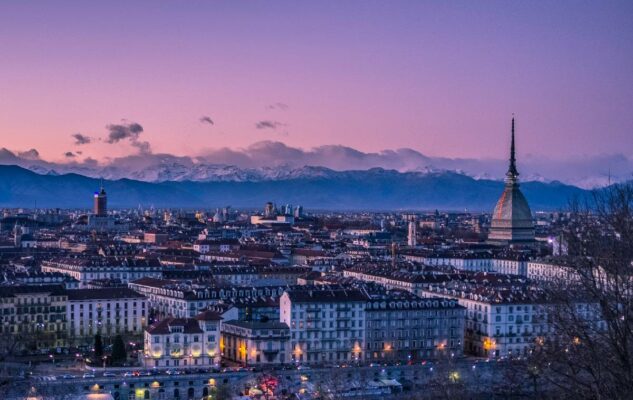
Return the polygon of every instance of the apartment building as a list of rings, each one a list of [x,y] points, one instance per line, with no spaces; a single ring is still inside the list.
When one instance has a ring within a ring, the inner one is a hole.
[[[221,330],[221,349],[223,359],[241,364],[245,366],[254,366],[278,364],[283,364],[289,362],[290,348],[290,332],[287,324],[277,321],[234,321],[223,322]]]
[[[365,314],[366,360],[378,361],[387,360],[412,361],[435,358],[442,354],[463,355],[465,307],[459,305],[457,300],[442,298],[431,298],[423,299],[407,292],[397,291],[391,291],[383,294],[374,295],[366,302]]]
[[[41,349],[48,349],[65,346],[67,342],[67,295],[62,285],[21,285],[15,286],[0,287],[0,328],[3,338],[0,342],[0,348],[17,350],[22,349],[34,350]]]
[[[94,335],[99,334],[106,336],[119,335],[140,335],[147,324],[148,318],[148,310],[147,299],[142,295],[128,288],[106,288],[104,289],[80,289],[67,291],[68,304],[66,308],[70,340],[77,343],[94,341]]]
[[[160,278],[163,268],[157,259],[144,259],[138,258],[113,256],[115,257],[61,257],[48,260],[42,262],[41,267],[42,272],[59,272],[73,277],[80,282],[80,287],[86,287],[89,281],[106,279],[119,280],[124,283],[145,277],[151,277]]]
[[[146,328],[144,335],[144,351],[141,357],[141,361],[145,367],[155,367],[160,368],[210,366],[220,362],[220,336],[221,318],[219,314],[208,311],[199,314],[194,318],[166,318]]]
[[[290,359],[297,363],[349,362],[362,360],[364,356],[365,342],[365,305],[368,298],[367,294],[357,289],[346,289],[323,286],[315,286],[298,289],[288,290],[280,297],[280,320],[290,327],[291,355]]]

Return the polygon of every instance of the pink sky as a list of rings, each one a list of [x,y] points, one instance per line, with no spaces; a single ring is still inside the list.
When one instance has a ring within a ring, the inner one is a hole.
[[[98,5],[81,2],[33,2],[0,2],[0,146],[15,151],[36,148],[44,159],[61,160],[68,151],[99,159],[125,155],[138,151],[125,140],[112,144],[105,143],[107,124],[119,124],[123,119],[143,125],[140,140],[150,142],[152,151],[193,156],[223,146],[239,148],[261,140],[283,141],[291,146],[306,148],[327,144],[340,144],[366,151],[409,147],[428,155],[453,157],[506,158],[510,115],[517,114],[519,156],[529,153],[552,157],[622,153],[633,156],[633,78],[633,2],[383,2],[361,1],[337,2],[110,2]],[[93,143],[80,146],[73,144],[74,132],[95,138]],[[259,121],[280,122],[276,129],[256,129]],[[203,115],[212,117],[214,125],[199,122]],[[287,109],[267,107],[276,103],[287,104]]]

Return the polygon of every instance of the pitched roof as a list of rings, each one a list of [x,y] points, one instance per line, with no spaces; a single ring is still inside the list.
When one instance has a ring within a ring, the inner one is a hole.
[[[146,328],[146,331],[151,334],[172,334],[170,327],[177,326],[183,327],[183,333],[188,334],[199,333],[203,333],[203,332],[199,325],[197,320],[193,318],[166,318],[162,320],[151,325]]]
[[[208,310],[207,310],[200,313],[194,317],[196,320],[213,321],[218,321],[223,319],[220,314],[214,311]]]
[[[324,302],[328,303],[343,302],[363,302],[369,299],[367,295],[356,289],[329,289],[331,288],[321,289],[316,288],[314,289],[300,289],[288,290],[286,291],[291,301],[300,303],[307,302]]]
[[[75,289],[67,291],[69,301],[75,301],[99,299],[109,300],[114,299],[143,299],[146,297],[128,288],[123,288],[117,287],[115,288],[91,289]]]

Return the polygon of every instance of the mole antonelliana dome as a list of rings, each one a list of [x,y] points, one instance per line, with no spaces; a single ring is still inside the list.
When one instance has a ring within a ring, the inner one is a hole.
[[[519,188],[518,177],[519,174],[516,167],[515,150],[515,122],[513,117],[512,122],[512,130],[510,162],[509,168],[506,174],[505,187],[503,192],[495,207],[492,217],[491,229],[488,238],[491,241],[502,242],[529,242],[534,240],[534,229],[531,211],[526,199]]]

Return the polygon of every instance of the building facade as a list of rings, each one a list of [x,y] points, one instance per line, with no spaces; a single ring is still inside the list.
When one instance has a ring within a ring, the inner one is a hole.
[[[412,361],[435,358],[443,354],[451,354],[458,357],[463,355],[465,309],[456,300],[440,298],[434,298],[422,299],[405,292],[393,292],[380,296],[373,296],[367,303],[365,311],[366,325],[366,360],[379,361],[387,360]]]
[[[491,226],[488,240],[494,242],[506,243],[527,242],[533,242],[535,238],[535,231],[533,223],[531,210],[525,197],[519,187],[518,177],[519,175],[516,165],[515,150],[515,122],[513,116],[512,123],[510,161],[509,168],[506,174],[505,188],[495,207],[493,212]]]
[[[325,286],[319,287],[298,289],[286,291],[280,298],[280,320],[290,327],[291,355],[290,359],[296,363],[349,362],[359,361],[363,359],[365,346],[365,304],[368,298],[366,294],[356,289],[333,289]]]
[[[67,314],[66,310],[68,297],[61,285],[23,285],[21,286],[0,287],[0,327],[2,335],[0,347],[11,347],[15,350],[24,349],[32,350],[47,349],[67,346]]]
[[[221,317],[215,312],[204,312],[193,318],[166,318],[146,328],[144,335],[144,350],[141,361],[145,367],[168,368],[207,366],[216,365],[220,360],[220,337]]]
[[[108,288],[104,289],[89,289],[67,290],[68,299],[67,316],[70,340],[78,343],[83,342],[89,343],[94,340],[94,335],[99,334],[105,336],[120,335],[141,335],[148,321],[148,305],[145,297],[127,288]]]
[[[289,361],[290,347],[290,332],[287,324],[276,321],[230,321],[222,323],[221,342],[222,358],[245,366],[254,366],[280,364],[284,364]]]

